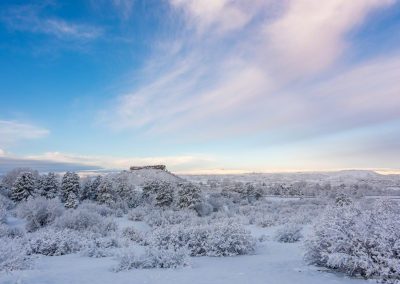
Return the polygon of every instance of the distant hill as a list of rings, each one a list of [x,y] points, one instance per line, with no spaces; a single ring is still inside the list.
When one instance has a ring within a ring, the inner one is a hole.
[[[141,169],[138,169],[126,171],[123,171],[119,173],[114,173],[110,174],[111,177],[116,178],[122,175],[126,176],[130,184],[139,186],[152,181],[157,181],[176,182],[180,182],[184,181],[184,179],[166,170],[159,169],[153,168],[145,168]]]

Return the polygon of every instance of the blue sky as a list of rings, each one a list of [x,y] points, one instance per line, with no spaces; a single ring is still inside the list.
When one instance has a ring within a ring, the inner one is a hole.
[[[400,2],[395,0],[290,0],[286,1],[266,0],[243,1],[239,0],[112,0],[54,1],[1,1],[0,10],[0,165],[20,165],[22,161],[30,161],[30,165],[48,163],[71,164],[112,168],[125,168],[132,164],[164,163],[176,172],[222,172],[257,171],[317,170],[352,168],[396,169],[400,168],[400,30]]]

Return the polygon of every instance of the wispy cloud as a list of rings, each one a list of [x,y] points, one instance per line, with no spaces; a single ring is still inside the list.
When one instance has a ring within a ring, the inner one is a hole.
[[[288,1],[286,8],[282,14],[276,20],[271,23],[267,23],[264,28],[264,44],[267,49],[268,60],[277,61],[276,64],[284,67],[276,70],[285,72],[289,71],[294,72],[297,76],[299,72],[318,72],[331,65],[344,51],[350,44],[346,36],[352,30],[363,23],[366,17],[372,12],[380,8],[383,8],[395,3],[395,0],[357,0],[353,1],[339,0],[320,1],[316,0],[297,0],[293,1]]]
[[[393,94],[399,91],[395,77],[399,76],[399,57],[394,55],[345,67],[338,71],[342,75],[334,75],[323,80],[317,80],[315,74],[334,68],[341,55],[352,45],[346,34],[363,23],[371,12],[395,2],[390,0],[350,1],[339,0],[322,1],[230,1],[226,0],[210,1],[190,1],[170,0],[173,7],[184,11],[190,30],[194,26],[201,32],[195,33],[186,32],[184,36],[173,39],[170,50],[162,49],[162,55],[155,54],[148,65],[142,71],[146,76],[146,80],[136,82],[136,87],[119,96],[101,112],[101,121],[113,129],[140,129],[144,132],[156,135],[169,135],[183,139],[216,138],[237,135],[269,133],[274,141],[281,139],[298,139],[331,131],[336,131],[397,117],[393,110],[400,104]],[[229,26],[228,22],[237,22],[236,26]],[[234,18],[231,13],[241,15]],[[366,75],[370,81],[365,82]]]
[[[118,12],[122,17],[122,18],[126,20],[126,19],[130,18],[133,12],[134,6],[134,0],[112,0],[113,5]]]
[[[42,138],[48,135],[50,132],[49,130],[30,124],[18,122],[16,121],[0,120],[0,147],[7,147],[16,143],[20,141],[27,140]],[[4,152],[1,153],[4,154]]]
[[[0,13],[0,19],[8,28],[15,31],[35,33],[48,35],[64,40],[84,40],[86,41],[95,39],[101,36],[103,32],[101,28],[85,24],[68,21],[55,17],[51,17],[42,15],[43,6],[37,5],[25,5],[21,6],[11,6],[10,8],[6,9]]]

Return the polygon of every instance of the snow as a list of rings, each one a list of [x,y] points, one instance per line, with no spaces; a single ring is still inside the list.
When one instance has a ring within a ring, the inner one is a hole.
[[[50,205],[56,201],[38,197],[12,205],[4,192],[0,199],[0,208],[6,213],[0,224],[1,239],[0,250],[7,259],[13,259],[7,255],[18,255],[19,250],[33,262],[32,268],[21,270],[17,257],[14,268],[0,272],[0,283],[157,283],[219,283],[224,284],[247,283],[372,283],[362,279],[352,278],[336,271],[349,272],[324,264],[332,270],[311,265],[304,257],[309,251],[309,242],[318,228],[324,229],[320,216],[332,216],[327,224],[335,224],[341,220],[343,206],[355,203],[363,214],[353,215],[354,222],[366,229],[371,219],[384,220],[381,227],[374,225],[366,234],[370,240],[377,232],[383,236],[388,236],[389,228],[400,212],[396,188],[400,183],[400,177],[390,177],[367,171],[345,171],[333,173],[254,174],[231,176],[189,176],[199,190],[194,208],[181,208],[180,203],[182,179],[166,171],[153,169],[109,173],[106,177],[112,183],[107,189],[116,201],[99,205],[99,200],[89,198],[73,209],[66,210],[45,222],[34,216],[54,211]],[[143,196],[143,185],[153,181],[171,183],[171,202],[160,204],[156,202],[160,192],[159,186],[148,199]],[[60,240],[77,242],[77,249],[63,250],[66,255],[45,256],[42,250],[32,250],[33,245],[47,238],[47,244],[62,248]],[[214,258],[213,249],[228,248],[239,244],[250,248],[241,253],[226,253]],[[196,244],[200,244],[199,256],[189,258],[189,262],[179,262],[187,257]],[[389,253],[398,246],[382,241],[379,247]],[[389,265],[383,263],[371,277],[380,276]],[[326,235],[339,245],[338,234],[330,230]],[[31,218],[38,220],[38,228],[28,229]],[[203,215],[196,209],[199,204],[210,207]],[[393,229],[389,239],[398,239],[397,229]],[[337,208],[337,215],[329,214],[328,209]],[[30,214],[20,214],[25,205]],[[169,260],[176,261],[176,265],[168,265]],[[121,262],[121,256],[127,257],[127,262]],[[398,261],[390,254],[387,259]],[[116,267],[127,270],[116,272]],[[150,251],[154,253],[150,257],[145,253]],[[192,243],[188,249],[186,239]],[[327,253],[332,259],[338,256]],[[245,254],[236,256],[222,256],[222,255]],[[384,208],[378,204],[388,204]],[[143,262],[135,263],[136,258]],[[32,206],[40,203],[44,206]],[[164,268],[178,266],[182,268]],[[355,254],[355,261],[360,256]],[[122,184],[124,190],[119,190]]]
[[[0,283],[22,283],[39,284],[56,283],[60,284],[67,283],[98,284],[107,283],[121,284],[126,283],[155,283],[172,284],[189,283],[193,284],[226,283],[234,284],[239,283],[278,283],[282,284],[303,283],[312,284],[349,283],[367,283],[367,281],[349,278],[339,274],[322,272],[315,267],[305,264],[302,257],[303,251],[300,243],[288,244],[269,240],[260,244],[254,255],[227,257],[193,257],[191,267],[176,269],[137,269],[115,273],[110,269],[117,264],[113,257],[99,258],[82,257],[78,254],[48,257],[40,257],[36,262],[36,269],[16,272],[0,275]],[[263,234],[271,235],[275,228],[262,229],[250,225],[251,230],[255,237]]]

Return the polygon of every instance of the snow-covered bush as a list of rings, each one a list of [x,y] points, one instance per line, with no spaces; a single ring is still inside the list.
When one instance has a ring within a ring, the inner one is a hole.
[[[137,207],[132,209],[128,212],[128,219],[132,221],[143,221],[145,216],[146,216],[148,212],[147,208],[141,207]]]
[[[276,231],[275,236],[275,240],[279,242],[290,243],[298,242],[302,237],[302,227],[296,224],[295,224],[290,223],[283,226]]]
[[[117,227],[116,223],[111,219],[102,217],[102,216],[95,212],[92,212],[86,209],[76,208],[78,209],[71,209],[66,211],[63,215],[56,219],[55,224],[56,227],[62,229],[69,229],[79,231],[89,231],[103,235],[106,235],[113,231],[115,231]]]
[[[62,215],[64,211],[64,208],[58,199],[47,199],[44,197],[38,197],[36,198],[30,198],[26,201],[19,204],[16,210],[17,216],[21,218],[25,218],[27,222],[26,224],[26,228],[28,232],[34,231],[51,223],[58,217]]]
[[[84,256],[98,258],[111,256],[114,254],[112,250],[109,250],[113,248],[119,247],[119,243],[118,240],[112,237],[102,237],[100,238],[94,238],[96,239],[90,241],[85,249],[82,250],[81,255]]]
[[[114,210],[104,205],[95,203],[90,201],[84,201],[79,205],[79,209],[88,211],[95,212],[104,217],[108,217],[116,215],[115,214]]]
[[[367,278],[381,278],[388,280],[400,279],[400,220],[398,217],[400,213],[399,205],[396,202],[388,200],[376,201],[369,209],[353,203],[341,203],[328,207],[327,209],[315,225],[312,233],[306,243],[307,246],[306,259],[309,263],[337,270],[353,276],[358,275]]]
[[[119,262],[117,266],[114,270],[117,272],[120,271],[134,269],[140,269],[163,268],[178,268],[188,266],[190,262],[188,261],[190,260],[188,252],[184,249],[173,250],[169,249],[160,249],[152,247],[148,247],[143,254],[138,255],[137,256],[135,252],[131,251],[126,252],[118,258]]]
[[[0,203],[0,224],[1,224],[6,222],[7,212],[5,207],[3,207]]]
[[[0,208],[2,208],[6,210],[11,210],[13,207],[14,209],[15,203],[7,197],[3,195],[0,195]]]
[[[0,238],[4,237],[13,238],[20,238],[24,237],[25,233],[25,232],[22,228],[18,227],[11,227],[5,224],[1,224],[0,222]]]
[[[177,224],[181,224],[185,222],[191,222],[198,217],[196,215],[193,211],[189,210],[182,210],[178,211],[168,210],[152,210],[150,213],[145,216],[145,219],[146,223],[153,227],[160,226],[165,226]]]
[[[193,207],[193,209],[197,212],[198,216],[202,217],[210,215],[213,211],[213,206],[207,202],[206,201],[202,201],[198,203],[196,203]]]
[[[131,241],[141,244],[145,244],[145,239],[143,233],[136,229],[132,227],[125,227],[122,232],[122,236],[130,240]]]
[[[76,252],[80,250],[87,245],[88,240],[77,232],[72,230],[65,229],[61,230],[54,229],[49,227],[37,231],[28,235],[28,254],[40,254],[49,256],[60,255],[68,254]]]
[[[0,197],[5,197],[10,198],[11,196],[11,189],[1,182],[0,183]]]
[[[250,233],[238,224],[225,222],[208,225],[209,224],[189,227],[191,226],[185,225],[178,225],[165,227],[154,230],[151,239],[151,244],[161,249],[179,249],[186,246],[192,256],[199,256],[203,255],[212,256],[227,256],[249,254],[254,250],[255,242]]]
[[[0,239],[0,271],[8,271],[28,269],[32,267],[32,259],[27,255],[27,251],[26,247],[25,240],[21,238],[12,238],[4,237]]]

